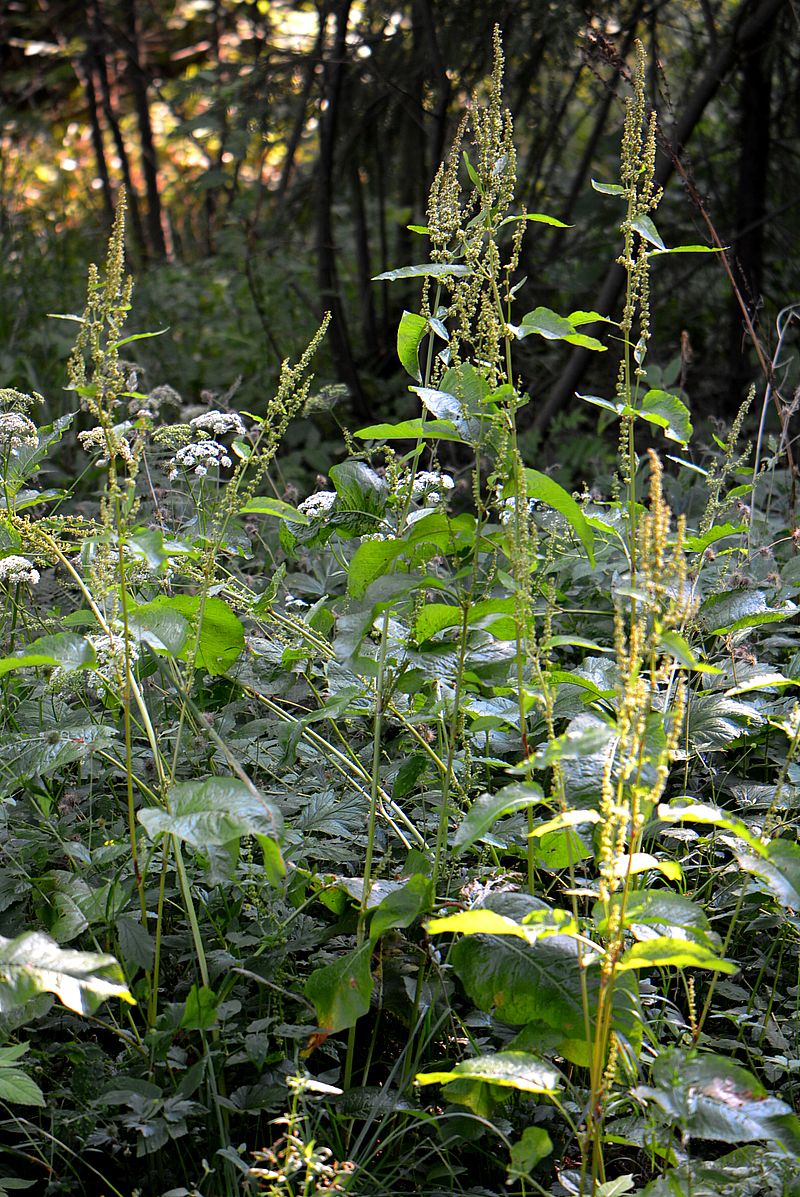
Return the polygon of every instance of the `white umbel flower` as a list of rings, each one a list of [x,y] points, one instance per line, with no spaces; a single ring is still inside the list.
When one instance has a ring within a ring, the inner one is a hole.
[[[450,475],[434,471],[421,471],[416,474],[412,482],[411,498],[415,501],[422,502],[428,506],[436,506],[441,502],[442,492],[452,490],[454,486],[454,480]]]
[[[0,414],[0,449],[4,449],[14,451],[23,446],[34,447],[38,446],[38,435],[36,426],[30,418],[19,412],[10,411]]]
[[[321,491],[310,496],[298,505],[298,510],[312,519],[320,518],[329,512],[332,508],[338,495],[333,491]]]
[[[204,440],[186,446],[180,449],[169,463],[168,475],[170,480],[175,480],[182,473],[191,473],[201,478],[207,475],[210,468],[218,467],[229,468],[233,463],[225,446],[214,440]]]
[[[230,434],[240,437],[245,436],[246,430],[243,421],[237,412],[225,412],[218,410],[211,410],[190,420],[191,428],[215,436],[222,436]]]
[[[0,582],[9,585],[13,584],[26,583],[32,586],[38,584],[40,580],[40,574],[29,559],[20,555],[10,555],[0,560]]]

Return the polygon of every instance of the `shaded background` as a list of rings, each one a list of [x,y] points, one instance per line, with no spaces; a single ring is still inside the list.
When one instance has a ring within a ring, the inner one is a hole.
[[[651,102],[659,113],[666,145],[657,166],[667,191],[656,221],[667,244],[712,240],[704,210],[729,252],[730,267],[769,360],[776,346],[776,313],[800,297],[800,16],[792,0],[637,0],[594,7],[576,0],[414,1],[390,5],[350,0],[175,0],[5,0],[0,15],[0,385],[41,390],[55,413],[69,406],[63,368],[74,328],[45,314],[81,310],[87,260],[100,258],[119,186],[129,191],[128,257],[137,280],[131,331],[169,327],[165,336],[135,346],[150,386],[168,382],[191,404],[207,389],[224,391],[241,378],[236,406],[261,412],[282,358],[299,354],[325,308],[335,316],[318,369],[318,382],[344,384],[339,417],[350,425],[411,410],[393,348],[398,315],[418,302],[418,285],[370,283],[379,271],[425,258],[425,242],[405,225],[424,222],[427,190],[469,95],[489,71],[493,22],[504,29],[507,103],[514,113],[519,160],[518,203],[572,223],[569,232],[534,225],[525,242],[520,312],[539,305],[619,314],[619,202],[592,190],[590,180],[614,181],[632,39],[641,37],[649,57]],[[654,263],[654,340],[648,363],[662,369],[662,381],[684,387],[694,415],[731,419],[751,379],[763,377],[737,301],[718,255],[667,257]],[[608,395],[613,387],[616,354],[591,355],[526,339],[516,361],[534,401],[526,411],[528,450],[592,458],[598,414],[572,399],[575,388]],[[791,328],[775,378],[787,405],[797,384]],[[310,468],[319,468],[308,431],[300,433]],[[679,174],[672,151],[682,148]]]

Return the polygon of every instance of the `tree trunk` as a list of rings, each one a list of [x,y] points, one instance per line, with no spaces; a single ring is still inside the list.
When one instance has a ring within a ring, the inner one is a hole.
[[[122,0],[122,11],[125,25],[126,54],[128,59],[130,79],[139,132],[141,151],[141,161],[147,199],[147,229],[150,250],[154,257],[163,259],[167,256],[162,217],[162,211],[158,179],[158,164],[149,106],[147,81],[142,61],[136,0]]]
[[[732,245],[731,264],[735,282],[745,302],[751,321],[756,324],[763,277],[764,228],[771,140],[772,67],[769,42],[775,26],[777,14],[744,60],[740,92],[740,154],[735,229]],[[746,335],[741,307],[734,295],[731,301],[729,338],[730,390],[732,404],[737,407],[752,373],[743,342]]]
[[[338,129],[341,97],[347,50],[346,40],[351,0],[333,0],[320,8],[319,18],[323,34],[330,15],[334,18],[333,44],[323,63],[321,101],[319,119],[319,156],[317,172],[317,234],[318,286],[322,307],[332,313],[330,333],[333,356],[339,377],[348,388],[354,408],[359,418],[368,418],[367,404],[354,361],[338,275],[336,246],[333,227],[333,198],[336,137]]]
[[[710,102],[740,57],[759,41],[787,0],[743,0],[734,16],[730,35],[720,47],[690,98],[670,138],[675,154],[679,157]],[[536,414],[534,426],[542,431],[557,411],[571,400],[591,358],[591,350],[577,349]],[[611,313],[618,299],[625,280],[625,271],[615,262],[609,269],[593,307],[603,315]],[[668,154],[661,154],[656,167],[656,186],[665,186],[675,168],[674,159]],[[589,325],[580,331],[594,332]]]
[[[105,41],[102,25],[102,15],[98,3],[88,3],[86,10],[89,29],[88,45],[91,58],[91,68],[99,83],[102,108],[104,117],[112,136],[126,192],[132,240],[141,255],[146,257],[147,249],[141,217],[139,198],[133,183],[127,150],[113,103],[107,63]]]

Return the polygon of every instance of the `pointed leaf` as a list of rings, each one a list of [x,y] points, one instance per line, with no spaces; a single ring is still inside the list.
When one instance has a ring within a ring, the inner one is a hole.
[[[685,445],[691,438],[693,430],[688,409],[684,403],[676,396],[663,390],[651,389],[644,396],[640,406],[636,412],[637,416],[664,429],[664,433],[667,438]]]
[[[594,567],[594,535],[581,509],[571,494],[547,475],[532,469],[525,469],[526,497],[536,499],[560,513],[568,522],[585,549],[590,562]]]
[[[444,1084],[461,1079],[487,1082],[525,1092],[555,1094],[561,1087],[560,1073],[551,1065],[528,1052],[504,1051],[463,1061],[455,1065],[452,1070],[420,1073],[415,1076],[415,1083],[422,1085],[437,1083]]]
[[[373,944],[367,942],[358,949],[340,958],[331,964],[315,970],[308,979],[305,986],[305,995],[315,1008],[319,1027],[330,1034],[352,1027],[361,1016],[369,1010],[373,984],[370,967]]]
[[[477,840],[486,835],[498,819],[515,811],[526,809],[545,800],[541,787],[534,783],[526,783],[522,785],[509,786],[496,793],[484,793],[474,802],[462,821],[454,836],[453,845],[456,855],[460,855]]]
[[[421,383],[421,376],[418,358],[419,345],[427,331],[428,323],[425,317],[408,311],[404,311],[399,324],[397,336],[397,352],[399,360],[408,374],[417,381]]]
[[[46,933],[30,932],[10,940],[0,936],[0,1013],[6,1013],[43,992],[54,993],[65,1006],[80,1014],[93,1014],[102,1002],[111,998],[118,998],[130,1004],[136,1004],[125,983],[121,968],[115,959],[108,955],[62,949]]]
[[[172,786],[167,795],[168,809],[152,807],[139,810],[137,817],[151,838],[170,833],[199,851],[211,846],[222,846],[238,840],[245,835],[264,836],[278,840],[282,830],[282,817],[278,808],[252,786],[238,778],[213,776],[203,780],[178,783]]]
[[[394,281],[400,279],[426,277],[464,276],[471,273],[471,268],[464,264],[448,263],[426,263],[402,267],[373,276],[372,281]]]

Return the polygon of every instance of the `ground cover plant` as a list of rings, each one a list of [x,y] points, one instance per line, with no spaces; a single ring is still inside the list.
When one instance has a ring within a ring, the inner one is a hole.
[[[331,400],[313,387],[313,360],[328,320],[282,376],[262,418],[235,408],[235,390],[194,411],[168,382],[143,390],[134,360],[141,337],[124,262],[125,205],[120,203],[104,269],[92,268],[67,370],[73,411],[37,428],[37,394],[0,390],[3,735],[0,768],[4,860],[0,889],[0,1092],[4,1157],[0,1190],[100,1194],[581,1194],[788,1194],[800,1191],[797,833],[800,658],[794,628],[800,573],[786,445],[765,440],[758,461],[740,434],[745,413],[706,450],[695,448],[688,405],[675,376],[650,364],[651,299],[665,253],[713,253],[704,246],[666,247],[658,231],[654,117],[646,107],[643,51],[637,49],[617,179],[593,184],[617,209],[627,286],[622,313],[519,311],[521,239],[559,221],[515,207],[515,150],[497,33],[492,76],[476,95],[431,191],[418,262],[381,275],[377,286],[419,280],[422,302],[400,320],[396,348],[420,414],[346,432],[343,455],[304,497],[282,476],[281,443],[293,420]],[[614,393],[582,396],[617,449],[616,471],[573,494],[522,455],[516,417],[530,401],[515,376],[514,348],[531,335],[620,358]]]

